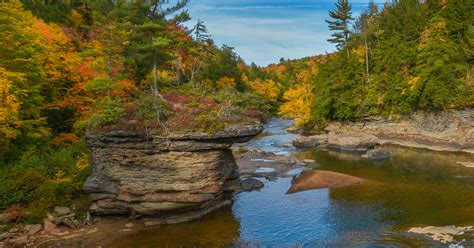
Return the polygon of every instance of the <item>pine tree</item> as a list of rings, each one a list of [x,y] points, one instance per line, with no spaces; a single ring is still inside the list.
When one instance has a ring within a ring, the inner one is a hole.
[[[352,6],[348,2],[348,0],[339,0],[336,4],[337,9],[329,12],[329,16],[335,20],[326,20],[327,24],[328,22],[329,29],[336,32],[331,35],[333,38],[327,40],[333,44],[334,42],[339,50],[344,47],[347,43],[352,32],[349,29],[349,25],[351,20],[355,20],[352,17],[352,10],[351,12]]]
[[[195,25],[193,29],[195,37],[195,40],[201,42],[207,42],[209,41],[211,36],[208,33],[207,27],[204,25],[204,21],[203,21],[200,19],[198,19],[198,21],[196,25]]]

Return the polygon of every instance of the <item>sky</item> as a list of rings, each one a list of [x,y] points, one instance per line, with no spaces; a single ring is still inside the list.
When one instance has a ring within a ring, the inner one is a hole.
[[[281,58],[290,59],[300,58],[334,51],[335,47],[327,41],[331,34],[325,21],[328,17],[328,11],[334,9],[336,0],[304,0],[300,1],[280,0],[191,0],[187,7],[192,20],[185,24],[192,27],[200,18],[204,22],[217,45],[225,44],[235,48],[235,52],[243,58],[247,64],[254,62],[258,65],[264,66],[271,63],[277,63]],[[369,0],[349,0],[353,7],[353,17],[357,16],[368,7]],[[376,4],[381,4],[386,0],[373,0]]]

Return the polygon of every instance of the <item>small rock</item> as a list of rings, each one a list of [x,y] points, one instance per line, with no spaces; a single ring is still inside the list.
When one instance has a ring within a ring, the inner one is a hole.
[[[57,214],[61,216],[66,215],[67,215],[72,212],[71,211],[68,207],[64,207],[58,206],[54,208],[54,210]]]
[[[74,229],[80,226],[80,223],[75,219],[71,218],[67,218],[63,220],[62,223],[63,224],[72,229]]]
[[[120,230],[122,232],[128,232],[133,230],[131,229],[127,229],[129,228]]]
[[[295,133],[296,133],[300,131],[300,128],[299,128],[295,126],[291,126],[286,129],[288,131],[286,132]]]
[[[312,159],[305,159],[304,158],[303,163],[308,164],[314,164],[316,161]]]
[[[10,214],[0,214],[0,222],[10,222],[15,221],[15,217]]]
[[[38,224],[34,225],[27,225],[25,226],[25,230],[27,230],[29,235],[33,235],[41,231],[42,227],[41,224]]]
[[[127,223],[126,225],[125,223],[125,227],[129,229],[134,227],[134,224],[132,223]]]
[[[474,168],[474,162],[456,162],[456,163],[464,166],[468,168]]]
[[[328,135],[326,134],[320,134],[322,135],[304,136],[300,136],[293,140],[293,145],[296,147],[304,148],[309,147],[315,147],[320,145],[325,144],[328,142]]]
[[[86,233],[86,234],[90,234],[98,232],[98,228],[95,228],[91,230],[87,232]]]
[[[18,244],[24,244],[28,242],[28,237],[26,236],[21,236],[17,238],[16,237],[15,243]]]
[[[241,188],[245,191],[251,191],[256,189],[260,189],[264,187],[264,184],[260,181],[254,178],[248,178],[241,180],[240,183]]]
[[[44,218],[43,222],[44,230],[49,232],[54,230],[56,227],[56,225],[48,218]]]
[[[293,147],[293,144],[289,142],[279,142],[281,143],[277,143],[276,146],[283,148],[289,148]]]
[[[362,155],[362,157],[377,160],[390,158],[391,155],[390,155],[389,151],[386,150],[381,148],[374,148],[376,149],[368,150],[366,154]]]
[[[17,234],[13,233],[6,232],[1,234],[0,235],[0,241],[2,241],[9,238],[13,237]]]

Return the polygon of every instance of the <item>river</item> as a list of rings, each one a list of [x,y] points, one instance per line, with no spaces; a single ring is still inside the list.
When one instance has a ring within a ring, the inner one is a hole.
[[[217,211],[197,221],[182,224],[152,227],[121,238],[114,243],[112,247],[415,247],[464,247],[474,247],[474,234],[466,234],[450,244],[436,242],[427,237],[408,233],[409,228],[417,226],[443,226],[450,225],[463,226],[474,225],[474,168],[468,168],[456,163],[458,161],[473,161],[473,156],[462,154],[442,153],[396,147],[387,147],[393,156],[388,160],[377,162],[361,158],[359,154],[351,154],[311,149],[300,149],[277,146],[283,142],[289,142],[297,135],[286,132],[286,127],[291,125],[291,121],[276,119],[268,122],[265,127],[265,133],[248,142],[247,146],[281,155],[302,159],[313,159],[317,162],[312,168],[343,173],[367,179],[365,183],[345,188],[312,190],[291,194],[285,194],[291,185],[291,178],[279,178],[270,181],[260,178],[266,184],[262,190],[238,193],[232,206]]]

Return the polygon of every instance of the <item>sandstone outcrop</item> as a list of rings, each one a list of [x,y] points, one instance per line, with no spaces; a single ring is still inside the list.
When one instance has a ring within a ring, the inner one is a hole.
[[[338,134],[355,133],[359,133],[376,136],[380,145],[388,144],[397,145],[408,147],[421,148],[439,151],[461,152],[474,153],[474,109],[466,109],[464,110],[437,112],[430,112],[420,111],[408,117],[398,117],[390,119],[382,118],[367,118],[361,122],[347,123],[332,122],[327,126],[326,131]]]
[[[232,198],[232,189],[239,183],[236,163],[229,147],[234,143],[246,142],[262,131],[262,127],[258,125],[232,127],[212,135],[204,133],[177,134],[164,137],[147,135],[124,131],[114,131],[100,134],[91,133],[86,136],[88,145],[92,152],[92,173],[85,183],[84,188],[89,193],[93,203],[90,209],[91,213],[102,215],[129,215],[133,217],[153,217],[158,223],[177,223],[192,220],[200,217],[215,209],[230,203]]]

